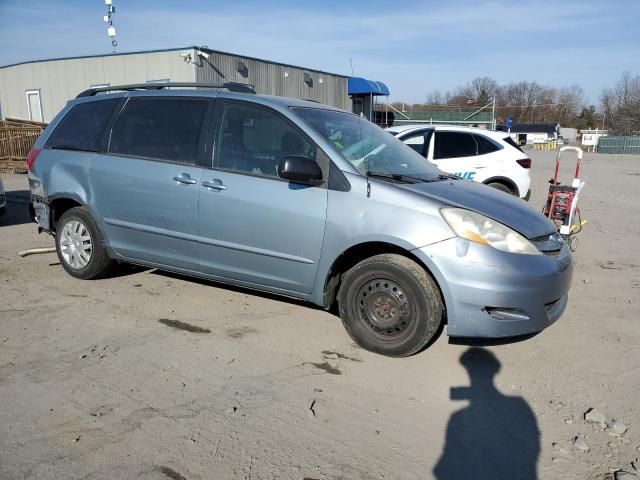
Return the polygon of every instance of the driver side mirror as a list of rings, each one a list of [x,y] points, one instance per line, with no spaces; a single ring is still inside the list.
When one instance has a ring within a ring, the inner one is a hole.
[[[307,157],[299,155],[288,155],[281,160],[278,165],[278,176],[283,179],[298,183],[310,185],[319,185],[324,181],[322,171],[316,161]]]

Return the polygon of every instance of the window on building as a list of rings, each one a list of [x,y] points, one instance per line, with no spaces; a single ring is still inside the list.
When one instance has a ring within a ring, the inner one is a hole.
[[[289,155],[301,155],[312,159],[316,159],[316,148],[295,128],[280,116],[271,110],[233,103],[224,106],[218,135],[216,159],[218,168],[271,177],[278,177],[277,170],[280,160]]]
[[[34,90],[28,90],[25,92],[26,96],[28,111],[28,116],[30,121],[43,122],[43,116],[41,98],[40,89]]]
[[[108,99],[77,104],[70,109],[60,121],[45,144],[49,148],[87,151],[98,151],[99,143],[104,130],[116,107],[121,101],[120,99]]]
[[[476,141],[478,145],[478,155],[482,155],[492,153],[501,149],[499,146],[491,140],[484,136],[479,134],[474,135]]]
[[[473,156],[477,155],[477,144],[473,134],[461,132],[437,131],[435,135],[434,160],[442,159]]]
[[[118,154],[164,160],[188,164],[195,164],[198,156],[198,146],[203,122],[209,103],[206,99],[145,97],[130,99],[116,122],[112,131],[109,152]]]

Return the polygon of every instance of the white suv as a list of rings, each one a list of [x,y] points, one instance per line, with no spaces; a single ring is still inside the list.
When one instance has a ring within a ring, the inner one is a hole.
[[[423,125],[405,125],[390,127],[388,131],[444,171],[468,180],[477,181],[527,200],[529,199],[531,181],[529,171],[532,162],[515,143],[507,133],[475,128],[446,125]]]

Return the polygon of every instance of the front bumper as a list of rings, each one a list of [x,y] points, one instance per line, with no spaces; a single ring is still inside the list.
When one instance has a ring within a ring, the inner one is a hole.
[[[566,243],[560,251],[552,255],[524,255],[502,252],[489,246],[458,238],[453,238],[412,251],[430,268],[442,291],[447,311],[448,336],[497,338],[524,335],[539,332],[555,322],[563,313],[567,303],[572,274],[572,258]]]

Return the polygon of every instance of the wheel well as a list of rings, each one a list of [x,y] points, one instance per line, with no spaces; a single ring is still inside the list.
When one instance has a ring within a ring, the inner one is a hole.
[[[496,183],[501,184],[508,188],[514,195],[519,196],[519,192],[517,187],[515,183],[508,179],[504,177],[493,177],[495,178],[490,178],[482,182],[486,185],[492,183]]]
[[[54,200],[49,204],[51,211],[51,218],[50,223],[51,231],[55,233],[56,226],[58,221],[65,212],[72,208],[82,206],[81,204],[74,200],[67,198],[61,198]]]
[[[342,280],[343,275],[356,264],[365,259],[380,254],[397,254],[408,258],[414,261],[424,268],[427,273],[431,276],[438,286],[441,296],[443,304],[446,307],[440,286],[435,278],[431,273],[428,267],[417,257],[410,252],[402,248],[395,245],[383,242],[365,242],[351,247],[341,254],[334,262],[330,269],[325,281],[323,297],[323,304],[324,308],[331,310],[334,306],[337,299],[337,293]]]

